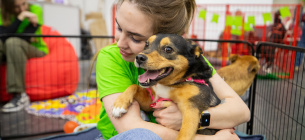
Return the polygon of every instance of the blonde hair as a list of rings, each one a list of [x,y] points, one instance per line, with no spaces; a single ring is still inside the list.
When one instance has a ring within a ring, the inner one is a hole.
[[[195,0],[127,0],[130,2],[136,4],[138,8],[146,14],[153,19],[154,23],[153,24],[153,32],[154,34],[159,33],[169,33],[182,35],[183,34],[187,31],[193,18],[196,7],[196,5]],[[125,0],[118,0],[118,6],[120,6]]]

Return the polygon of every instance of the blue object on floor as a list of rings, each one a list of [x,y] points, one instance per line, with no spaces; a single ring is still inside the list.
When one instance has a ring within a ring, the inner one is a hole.
[[[236,130],[235,131],[235,132],[238,136],[240,139],[241,140],[265,140],[265,137],[262,135],[249,135]]]
[[[67,134],[63,134],[54,136],[51,136],[46,138],[40,139],[43,140],[93,140],[97,138],[98,135],[99,137],[100,131],[95,128],[97,127],[93,127],[88,129],[87,129],[79,132]]]

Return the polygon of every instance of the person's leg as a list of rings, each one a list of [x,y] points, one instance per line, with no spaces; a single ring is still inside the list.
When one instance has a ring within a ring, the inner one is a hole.
[[[303,54],[302,52],[298,52],[296,53],[295,68],[298,70],[299,67],[303,58]],[[302,34],[300,38],[300,40],[297,45],[297,47],[305,48],[305,34]],[[305,25],[303,25],[302,28],[302,33],[305,33]]]
[[[300,65],[300,63],[301,53],[299,52],[296,53],[295,63],[295,67],[299,67]],[[299,47],[299,46],[298,45],[298,47]]]
[[[39,50],[35,47],[29,44],[29,43],[22,39],[14,37],[10,38],[8,38],[5,42],[6,53],[7,69],[7,92],[11,94],[13,94],[13,99],[1,109],[4,112],[13,112],[21,110],[25,105],[29,103],[29,99],[26,94],[25,91],[25,71],[27,59],[37,57],[41,57],[45,56],[45,53]]]
[[[300,65],[303,58],[303,55],[305,55],[301,52],[297,52],[296,55],[295,63],[295,67],[298,68]],[[305,38],[301,38],[301,40],[302,41],[298,42],[297,47],[304,48],[305,48]]]
[[[271,59],[271,46],[265,46],[263,49],[262,47],[263,51],[262,56],[264,57],[261,57],[265,59],[265,62],[262,66],[263,71],[267,73],[270,73]]]
[[[270,53],[268,59],[269,59],[268,62],[269,62],[267,67],[269,68],[267,70],[270,74],[272,72],[273,62],[274,64],[275,51],[275,47],[270,47]]]
[[[110,140],[145,140],[143,139],[148,140],[161,140],[161,139],[158,135],[151,131],[147,129],[141,128],[135,128],[137,129],[132,129],[119,134],[109,139]]]
[[[0,66],[3,62],[4,58],[5,50],[2,40],[0,40]]]

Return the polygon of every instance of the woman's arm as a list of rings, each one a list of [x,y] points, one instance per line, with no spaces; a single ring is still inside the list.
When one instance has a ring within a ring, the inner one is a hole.
[[[161,137],[162,139],[167,140],[171,140],[176,139],[177,135],[178,135],[178,131],[173,130],[158,124],[147,122],[142,120],[140,116],[140,109],[139,104],[135,101],[131,104],[129,108],[127,113],[122,116],[121,118],[115,119],[112,115],[112,106],[115,100],[120,94],[121,93],[115,93],[117,94],[112,94],[104,97],[102,98],[103,104],[106,110],[108,116],[118,133],[121,133],[128,130],[136,128],[144,128],[152,131]],[[227,138],[231,140],[233,137],[233,139],[238,138],[235,134],[232,133],[232,130],[225,130],[219,132],[215,135],[212,136],[196,135],[195,139],[216,139],[222,137]]]
[[[4,26],[0,26],[0,34],[12,33],[16,33],[20,24],[21,24],[21,21],[18,19],[16,19],[12,24],[6,27]]]
[[[37,15],[29,11],[24,11],[20,13],[17,18],[21,21],[22,21],[27,18],[31,24],[35,27],[38,25],[38,19]]]
[[[250,112],[247,106],[243,101],[231,87],[216,73],[210,79],[214,91],[218,97],[223,103],[214,107],[209,108],[208,110],[211,115],[210,126],[207,128],[220,129],[232,128],[242,123],[246,122],[250,120]],[[160,109],[153,112],[154,117],[155,116],[158,123],[175,130],[179,130],[181,126],[182,118],[181,113],[178,108],[176,104],[171,104],[168,108],[163,109],[163,102],[158,102],[155,107]]]
[[[148,129],[152,131],[158,135],[163,139],[175,139],[177,135],[177,131],[164,127],[160,125],[148,122],[145,121],[141,119],[140,114],[140,109],[139,104],[135,101],[132,103],[128,109],[127,113],[122,116],[121,118],[117,118],[117,119],[112,116],[112,106],[117,97],[122,93],[115,93],[117,94],[112,94],[104,97],[102,98],[103,104],[107,113],[108,116],[118,133],[121,133],[128,130],[136,128],[144,128]]]
[[[231,128],[243,123],[248,122],[250,119],[250,111],[246,104],[244,102],[232,88],[216,73],[215,73],[210,80],[211,83],[214,91],[218,97],[223,103],[214,107],[212,107],[208,109],[211,115],[211,119],[209,128],[222,129],[227,128]]]

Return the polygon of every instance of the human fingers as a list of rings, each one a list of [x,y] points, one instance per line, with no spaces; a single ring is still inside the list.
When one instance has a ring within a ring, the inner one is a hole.
[[[26,18],[28,17],[28,13],[30,13],[28,11],[24,11],[20,13],[17,17],[20,21],[22,21]]]
[[[180,112],[176,104],[170,101],[159,101],[159,103],[158,101],[154,107],[152,107],[156,110],[153,113],[154,116],[157,117],[162,117],[160,116],[176,112]]]
[[[155,109],[160,109],[168,107],[172,105],[172,102],[170,101],[158,101],[160,102],[155,102],[157,103],[153,106],[151,106]]]
[[[23,14],[25,18],[29,18],[33,16],[34,16],[36,15],[31,12],[27,11],[24,11],[20,14]]]
[[[171,103],[171,105],[169,107],[161,109],[158,109],[153,112],[153,116],[156,118],[156,122],[157,122],[162,125],[168,128],[170,128],[176,130],[180,130],[182,122],[182,115],[180,111],[175,103]],[[157,105],[162,107],[164,107],[161,105]]]
[[[161,110],[156,110],[153,112],[153,116],[156,118],[162,117],[161,116]]]
[[[29,17],[29,21],[33,24],[34,27],[36,27],[38,23],[38,19],[36,15],[32,15],[34,16]]]
[[[174,130],[178,130],[176,131],[180,130],[182,123],[182,119],[180,119],[182,118],[178,119],[174,117],[169,117],[165,115],[164,116],[158,117],[155,118],[156,122],[161,125]]]

